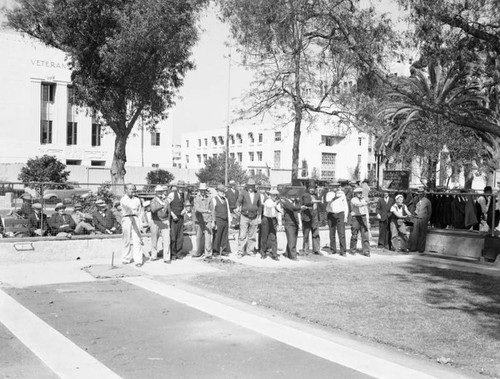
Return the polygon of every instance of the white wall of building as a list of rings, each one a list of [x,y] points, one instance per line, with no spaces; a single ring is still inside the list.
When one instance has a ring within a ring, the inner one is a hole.
[[[0,61],[0,112],[2,116],[0,120],[0,163],[24,163],[30,158],[44,154],[55,155],[64,162],[68,160],[76,160],[89,167],[93,161],[103,161],[107,167],[111,165],[114,147],[114,134],[110,129],[103,135],[100,146],[91,146],[91,132],[92,120],[87,109],[74,107],[68,114],[67,86],[71,84],[71,74],[63,52],[43,45],[32,39],[9,31],[0,31],[0,50],[2,54]],[[172,124],[167,120],[157,124],[157,129],[160,133],[160,146],[151,146],[151,133],[146,130],[142,133],[139,122],[130,136],[127,146],[127,166],[138,166],[151,167],[155,165],[164,168],[172,168]],[[53,83],[56,87],[54,103],[49,107],[53,122],[52,131],[52,144],[40,144],[41,83]],[[77,145],[67,145],[66,135],[67,123],[72,117],[77,124]]]

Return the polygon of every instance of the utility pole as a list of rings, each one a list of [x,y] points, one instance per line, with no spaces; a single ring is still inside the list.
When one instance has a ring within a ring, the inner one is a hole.
[[[229,45],[228,68],[228,76],[227,99],[227,120],[225,146],[225,184],[227,187],[228,183],[229,157],[229,141],[230,129],[229,131],[230,125],[230,110],[231,100],[230,96],[231,96],[230,92],[231,74],[231,45]]]

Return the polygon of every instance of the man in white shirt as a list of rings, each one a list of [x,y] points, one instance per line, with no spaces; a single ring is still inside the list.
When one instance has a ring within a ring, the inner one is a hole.
[[[127,264],[131,263],[133,259],[137,267],[141,267],[143,263],[143,243],[139,226],[143,216],[143,208],[141,200],[135,195],[136,187],[135,185],[130,183],[125,186],[125,194],[120,201],[123,216],[122,220],[123,240],[124,247],[122,261],[123,264]]]
[[[337,254],[336,243],[336,235],[338,232],[340,252],[341,257],[346,255],[346,249],[345,224],[347,221],[349,209],[345,193],[339,188],[337,189],[333,189],[327,193],[325,200],[327,204],[326,206],[328,227],[329,227],[330,249],[331,254]]]
[[[281,227],[282,222],[281,217],[280,202],[277,200],[279,192],[274,189],[269,192],[269,197],[263,202],[263,212],[261,224],[261,231],[262,235],[260,249],[261,258],[266,259],[269,250],[271,250],[271,258],[277,261],[279,260],[277,250],[277,240],[276,235],[278,227]]]

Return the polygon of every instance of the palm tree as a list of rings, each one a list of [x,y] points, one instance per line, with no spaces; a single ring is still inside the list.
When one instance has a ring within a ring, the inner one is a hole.
[[[386,100],[378,114],[387,122],[387,128],[378,141],[378,147],[389,146],[392,150],[400,151],[411,146],[418,155],[423,155],[427,160],[427,185],[431,188],[436,187],[436,168],[440,153],[452,138],[460,138],[465,133],[474,140],[489,147],[486,152],[491,158],[497,139],[488,133],[458,126],[442,114],[454,114],[470,118],[483,118],[487,111],[484,105],[485,99],[478,82],[471,81],[467,72],[461,72],[457,73],[452,70],[445,70],[439,65],[429,67],[429,74],[414,68],[410,77],[394,77],[389,80],[389,89],[386,95]],[[436,112],[437,108],[442,112]]]

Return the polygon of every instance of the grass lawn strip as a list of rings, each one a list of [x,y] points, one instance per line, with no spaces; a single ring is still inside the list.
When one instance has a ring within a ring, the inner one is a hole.
[[[227,296],[272,309],[330,328],[340,330],[400,349],[407,352],[493,377],[500,377],[500,284],[496,278],[450,270],[437,269],[413,263],[378,261],[370,264],[338,261],[319,266],[307,266],[300,269],[229,268],[224,275],[203,275],[192,279],[192,283],[215,291]]]

